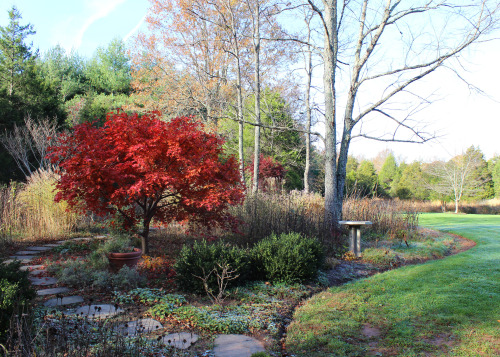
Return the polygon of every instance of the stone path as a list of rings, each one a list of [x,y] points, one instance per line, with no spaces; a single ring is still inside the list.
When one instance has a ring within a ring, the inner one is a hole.
[[[8,263],[18,260],[22,262],[21,270],[30,272],[29,279],[34,286],[45,286],[49,288],[37,290],[37,296],[56,296],[44,302],[44,306],[53,307],[83,303],[84,299],[80,296],[61,296],[71,291],[68,287],[48,287],[57,284],[57,279],[53,277],[38,277],[46,272],[42,265],[27,265],[37,254],[45,252],[61,245],[67,241],[58,241],[57,243],[40,246],[29,247],[24,250],[17,252],[3,263]],[[250,336],[231,334],[233,335],[220,335],[215,339],[213,352],[215,357],[249,357],[255,352],[266,352],[262,343]],[[113,316],[124,311],[115,305],[107,304],[97,304],[95,305],[84,305],[75,309],[74,314],[85,316],[96,319],[101,319]],[[134,336],[144,333],[148,333],[163,328],[161,322],[148,318],[131,321],[118,327],[121,332],[129,336]],[[193,333],[179,332],[163,336],[163,343],[173,346],[179,349],[187,349],[199,340],[199,336]],[[73,238],[73,241],[89,240],[92,238]],[[105,238],[104,235],[96,238]]]
[[[231,335],[220,335],[215,339],[214,344],[215,346],[214,351],[215,357],[250,357],[253,353],[260,352],[266,352],[261,342],[249,336],[241,335],[229,334]]]

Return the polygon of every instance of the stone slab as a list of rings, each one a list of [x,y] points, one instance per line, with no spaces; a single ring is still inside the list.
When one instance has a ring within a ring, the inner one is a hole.
[[[55,288],[43,289],[37,291],[37,295],[40,296],[52,295],[66,293],[70,291],[70,289],[66,287],[59,287]]]
[[[88,316],[90,318],[102,319],[104,318],[111,317],[117,314],[122,312],[123,310],[119,308],[117,309],[114,305],[108,304],[101,304],[99,305],[89,305],[83,306],[79,308],[75,311],[75,314],[84,316]]]
[[[27,247],[26,250],[42,252],[46,251],[51,249],[51,247],[41,246],[33,246],[31,247]]]
[[[80,237],[76,238],[72,238],[71,240],[74,241],[88,241],[92,239],[93,238],[87,237]]]
[[[163,338],[163,343],[167,345],[167,344],[176,348],[181,349],[187,349],[198,340],[199,336],[195,334],[191,333],[183,332],[179,332],[181,333],[175,333],[167,335]]]
[[[52,244],[46,244],[43,246],[48,247],[52,247],[50,248],[54,247],[57,247],[63,244],[58,243],[60,244],[54,244],[50,243]]]
[[[163,328],[163,326],[160,322],[150,318],[144,318],[146,319],[141,319],[129,322],[125,324],[118,326],[117,331],[120,333],[130,337],[134,337],[141,334],[145,333],[149,333],[157,330]]]
[[[44,265],[24,265],[26,266],[21,266],[20,269],[22,271],[30,271],[39,269],[43,268]]]
[[[44,306],[49,307],[53,307],[72,304],[78,303],[82,303],[84,301],[82,296],[68,296],[66,297],[58,298],[54,298],[50,299],[45,302],[44,301]]]
[[[43,277],[37,278],[39,277],[29,277],[29,279],[33,285],[37,286],[41,286],[52,285],[56,284],[58,280],[56,278],[52,277]]]
[[[13,254],[17,255],[15,256],[24,255],[34,255],[39,254],[39,252],[31,250],[21,250],[23,251],[19,251]]]
[[[28,262],[32,260],[34,258],[31,256],[24,255],[20,255],[18,256],[10,256],[9,258],[13,260],[19,260],[23,262]]]
[[[231,335],[220,335],[215,339],[214,344],[214,350],[213,350],[215,357],[250,357],[253,353],[260,352],[266,352],[261,342],[249,336],[241,335],[229,334]]]
[[[38,270],[33,270],[29,271],[29,274],[33,276],[39,275],[47,272],[47,270],[43,269],[36,269]]]

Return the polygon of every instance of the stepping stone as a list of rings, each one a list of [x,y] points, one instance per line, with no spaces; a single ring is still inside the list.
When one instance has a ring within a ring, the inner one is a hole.
[[[29,277],[29,279],[33,285],[38,286],[53,285],[57,283],[57,279],[53,277],[43,277],[39,278],[35,277]]]
[[[135,321],[131,321],[125,324],[121,325],[117,327],[117,331],[120,333],[130,337],[134,337],[143,333],[147,333],[155,331],[159,329],[163,328],[162,324],[156,320],[149,318],[144,319],[140,319]]]
[[[61,240],[56,242],[58,243],[56,244],[63,244],[67,242],[67,240]]]
[[[253,353],[260,352],[266,352],[261,342],[251,337],[243,335],[229,334],[231,335],[220,335],[215,339],[214,344],[214,350],[213,350],[215,357],[250,357]]]
[[[66,305],[84,302],[83,297],[79,296],[69,296],[67,297],[57,298],[53,298],[48,300],[44,302],[44,306],[48,307],[52,307]]]
[[[22,250],[24,251],[19,251],[13,254],[17,255],[15,256],[20,255],[35,255],[39,253],[40,252],[28,250]]]
[[[179,333],[175,333],[167,335],[163,339],[163,343],[167,345],[167,344],[176,348],[181,349],[187,349],[198,340],[199,336],[192,333],[181,332]],[[232,356],[238,356],[237,354]]]
[[[26,266],[21,266],[20,269],[22,271],[32,271],[43,268],[43,265],[24,265]]]
[[[35,270],[32,270],[28,273],[33,276],[42,274],[47,272],[47,270],[45,269],[39,269]]]
[[[50,248],[54,247],[57,247],[63,244],[58,243],[60,244],[46,244],[43,246],[48,247],[52,247]]]
[[[31,256],[24,255],[20,255],[18,256],[10,256],[9,258],[13,260],[19,260],[23,262],[28,262],[32,260],[34,258]]]
[[[87,241],[93,239],[89,237],[78,237],[80,238],[76,238],[70,239],[73,241]]]
[[[51,249],[51,247],[39,246],[32,246],[34,247],[29,247],[25,249],[27,250],[41,252],[43,252]]]
[[[116,309],[114,305],[108,304],[103,304],[99,305],[89,305],[83,306],[79,308],[75,311],[75,314],[83,316],[87,316],[90,318],[102,319],[113,316],[123,311],[121,308]]]
[[[56,294],[60,294],[65,293],[70,291],[70,289],[65,287],[59,287],[55,288],[43,289],[37,291],[37,295],[40,296],[52,295]]]

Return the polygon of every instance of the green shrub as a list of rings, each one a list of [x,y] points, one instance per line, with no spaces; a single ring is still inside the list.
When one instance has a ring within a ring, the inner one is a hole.
[[[9,264],[0,263],[0,342],[4,342],[9,326],[11,317],[15,313],[20,311],[25,308],[28,304],[35,296],[35,292],[28,278],[29,271],[19,271],[21,263],[17,261]]]
[[[183,247],[174,266],[176,273],[176,280],[179,288],[187,292],[202,293],[206,292],[204,288],[202,280],[198,277],[206,277],[215,269],[219,272],[220,266],[229,265],[230,269],[234,271],[234,275],[240,275],[235,279],[228,282],[228,287],[239,285],[245,282],[249,279],[250,260],[247,250],[236,248],[220,242],[210,244],[205,241],[200,242],[195,242],[192,248],[188,246]],[[211,274],[207,281],[208,287],[214,291],[218,291],[217,280],[216,274]]]
[[[266,238],[253,247],[252,251],[255,263],[254,264],[256,271],[260,274],[260,278],[274,282],[284,282],[288,283],[301,282],[315,277],[319,269],[323,265],[324,257],[323,250],[321,244],[315,239],[304,237],[297,233],[290,233],[278,235],[274,234]]]

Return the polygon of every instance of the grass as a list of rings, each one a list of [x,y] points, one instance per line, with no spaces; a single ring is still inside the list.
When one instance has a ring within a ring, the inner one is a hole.
[[[288,331],[286,344],[289,352],[297,356],[392,356],[500,356],[500,241],[500,217],[479,215],[427,214],[421,216],[421,224],[431,228],[458,234],[474,240],[477,244],[474,248],[456,255],[414,266],[408,266],[376,275],[370,278],[328,290],[315,296],[297,310]]]

